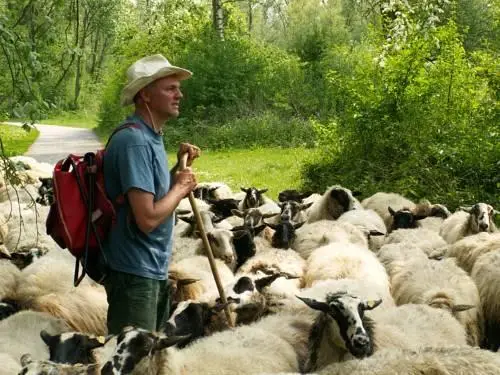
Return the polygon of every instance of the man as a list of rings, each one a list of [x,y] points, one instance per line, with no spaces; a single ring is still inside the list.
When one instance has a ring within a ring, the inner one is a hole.
[[[127,72],[128,82],[122,92],[121,103],[125,105],[135,104],[135,113],[127,118],[122,124],[134,124],[115,133],[107,146],[104,166],[106,194],[114,201],[124,201],[117,205],[117,222],[112,229],[104,248],[107,276],[104,281],[108,302],[108,332],[118,334],[124,326],[131,325],[150,330],[160,329],[168,309],[168,292],[166,282],[168,259],[171,253],[174,221],[173,217],[174,211],[180,200],[196,187],[196,178],[189,166],[199,154],[199,149],[189,144],[181,144],[177,156],[179,161],[169,173],[162,134],[162,127],[166,121],[179,115],[179,102],[183,96],[180,90],[180,81],[191,77],[191,72],[171,65],[166,58],[159,54],[140,59],[129,67]],[[178,171],[180,157],[188,152],[187,168]]]

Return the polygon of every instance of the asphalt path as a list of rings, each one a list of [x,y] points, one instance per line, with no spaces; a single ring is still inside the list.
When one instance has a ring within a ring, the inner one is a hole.
[[[94,152],[103,147],[98,138],[91,129],[67,127],[62,126],[35,124],[36,127],[39,131],[39,136],[24,155],[32,157],[38,161],[54,164],[59,160],[64,158],[71,154],[84,154],[89,151]],[[19,126],[19,123],[8,123]]]

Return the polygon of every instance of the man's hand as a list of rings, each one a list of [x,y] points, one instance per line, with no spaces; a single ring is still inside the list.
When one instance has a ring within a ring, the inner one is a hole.
[[[185,169],[179,170],[175,173],[174,180],[174,184],[173,188],[179,191],[179,192],[183,197],[189,194],[197,185],[197,181],[195,175],[190,167],[186,167]]]
[[[177,162],[180,166],[180,161],[183,155],[187,153],[188,154],[187,163],[187,167],[191,166],[194,160],[195,159],[200,156],[201,152],[200,148],[194,145],[192,145],[188,143],[181,143],[179,147],[179,150],[177,154],[177,158],[178,162]]]

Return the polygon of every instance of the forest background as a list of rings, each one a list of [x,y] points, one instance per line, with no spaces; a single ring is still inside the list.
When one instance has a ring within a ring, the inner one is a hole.
[[[283,157],[304,150],[308,155],[300,165],[300,188],[320,192],[332,184],[340,184],[368,195],[378,191],[395,191],[417,200],[423,198],[448,204],[450,208],[482,201],[498,205],[500,201],[500,132],[499,109],[500,67],[500,0],[112,0],[0,0],[0,120],[40,121],[44,119],[58,119],[96,127],[96,131],[103,141],[131,109],[119,107],[118,97],[125,80],[125,69],[135,60],[149,54],[162,53],[175,64],[191,69],[195,76],[183,84],[184,98],[179,119],[170,124],[164,140],[170,150],[180,141],[189,141],[208,151],[247,150],[247,160],[255,149],[270,148],[282,150]],[[262,168],[262,181],[270,171]],[[275,163],[280,158],[276,154],[270,160]],[[246,162],[244,155],[236,163]]]

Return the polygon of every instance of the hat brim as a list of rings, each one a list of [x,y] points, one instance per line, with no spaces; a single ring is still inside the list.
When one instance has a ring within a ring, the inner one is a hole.
[[[193,74],[188,70],[174,66],[168,66],[170,67],[165,67],[159,70],[154,74],[149,76],[144,76],[137,79],[131,82],[123,88],[121,96],[121,105],[125,106],[133,104],[133,99],[140,90],[156,80],[165,77],[173,75],[177,76],[179,80],[184,80],[190,78]]]

